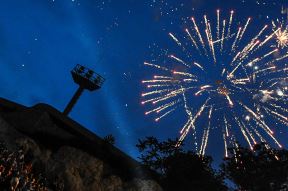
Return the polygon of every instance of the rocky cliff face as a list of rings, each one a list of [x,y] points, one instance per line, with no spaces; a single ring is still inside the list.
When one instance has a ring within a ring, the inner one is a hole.
[[[34,167],[42,171],[47,178],[49,182],[57,181],[62,182],[64,186],[64,190],[71,191],[162,191],[161,187],[153,179],[152,173],[142,167],[135,161],[117,149],[101,140],[100,138],[92,134],[83,128],[78,124],[47,105],[41,105],[31,108],[27,108],[4,100],[0,100],[0,140],[5,141],[9,149],[15,149],[19,146],[23,148],[24,153],[29,155],[32,159]]]

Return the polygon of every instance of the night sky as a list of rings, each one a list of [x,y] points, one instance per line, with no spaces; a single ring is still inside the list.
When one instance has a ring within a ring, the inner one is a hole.
[[[117,147],[135,158],[139,155],[135,145],[138,139],[147,136],[155,136],[162,139],[179,137],[179,122],[177,113],[168,118],[156,123],[153,117],[144,115],[148,108],[141,105],[141,94],[144,90],[141,80],[150,78],[154,74],[142,64],[150,59],[153,45],[166,45],[169,32],[183,29],[183,18],[193,16],[202,20],[204,13],[211,18],[215,17],[217,8],[226,13],[233,9],[239,21],[244,22],[250,16],[257,25],[271,24],[272,19],[281,18],[281,6],[288,7],[288,0],[176,0],[64,0],[2,0],[0,7],[0,69],[1,97],[29,106],[39,103],[46,103],[62,111],[78,87],[73,82],[70,73],[71,69],[77,64],[81,64],[92,69],[106,78],[103,88],[96,92],[85,91],[81,98],[69,116],[101,137],[111,134],[115,137]],[[209,141],[207,152],[219,160],[223,157],[223,151],[222,138],[213,135]],[[283,145],[287,147],[287,132],[277,136]]]

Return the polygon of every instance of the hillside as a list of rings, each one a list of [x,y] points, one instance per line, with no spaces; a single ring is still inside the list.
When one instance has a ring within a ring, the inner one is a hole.
[[[64,183],[64,190],[82,191],[118,191],[122,190],[129,191],[158,191],[162,190],[158,184],[154,181],[154,173],[144,168],[136,161],[115,147],[89,131],[76,122],[50,106],[45,104],[38,104],[32,107],[27,107],[4,99],[0,99],[0,140],[5,142],[10,150],[15,150],[20,147],[32,158],[34,168],[41,170],[49,182],[60,181]]]

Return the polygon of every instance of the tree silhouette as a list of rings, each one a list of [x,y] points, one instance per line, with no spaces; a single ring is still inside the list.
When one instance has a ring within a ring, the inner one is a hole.
[[[288,150],[279,150],[268,148],[266,144],[262,143],[254,146],[253,150],[239,146],[238,148],[229,148],[230,157],[225,158],[222,166],[222,170],[226,177],[230,179],[238,186],[240,190],[247,190],[260,191],[279,190],[284,189],[284,183],[287,182],[288,172]]]
[[[139,150],[141,154],[140,158],[143,164],[158,172],[160,177],[160,181],[163,188],[168,191],[172,190],[183,191],[191,191],[189,190],[202,191],[215,191],[219,190],[224,191],[228,189],[223,182],[223,176],[219,175],[213,170],[211,166],[212,158],[207,156],[200,156],[191,151],[185,151],[183,148],[183,144],[176,146],[178,142],[178,139],[173,140],[169,139],[166,141],[159,142],[155,137],[147,137],[143,140],[139,140],[139,143],[136,145]]]

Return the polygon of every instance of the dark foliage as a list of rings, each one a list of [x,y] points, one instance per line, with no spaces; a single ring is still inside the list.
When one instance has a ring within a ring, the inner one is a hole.
[[[167,141],[159,142],[156,138],[152,137],[148,137],[144,140],[139,140],[139,143],[136,145],[140,152],[142,153],[140,158],[143,164],[154,170],[158,172],[160,177],[162,187],[168,191],[191,191],[189,190],[198,191],[215,191],[219,190],[223,191],[228,189],[223,182],[223,176],[219,175],[212,169],[211,164],[212,160],[211,157],[204,156],[200,156],[190,151],[186,151],[183,149],[183,145],[176,146],[178,142],[177,139],[175,140],[168,139]]]
[[[0,190],[25,191],[29,190],[40,191],[48,191],[48,187],[51,190],[61,191],[63,188],[59,182],[60,181],[56,181],[51,185],[49,186],[48,182],[41,173],[42,170],[38,169],[40,172],[36,172],[35,167],[34,169],[32,159],[29,153],[24,153],[21,148],[15,151],[11,151],[7,149],[5,143],[0,141]]]
[[[255,145],[253,150],[246,148],[241,147],[237,148],[230,148],[229,151],[231,157],[224,159],[224,163],[222,165],[222,170],[224,174],[238,186],[240,190],[266,191],[273,190],[285,190],[285,186],[284,183],[287,182],[288,172],[288,150],[278,150],[266,147],[268,145],[262,144]]]
[[[103,138],[103,139],[105,142],[113,145],[115,144],[115,137],[111,134],[108,135]]]

